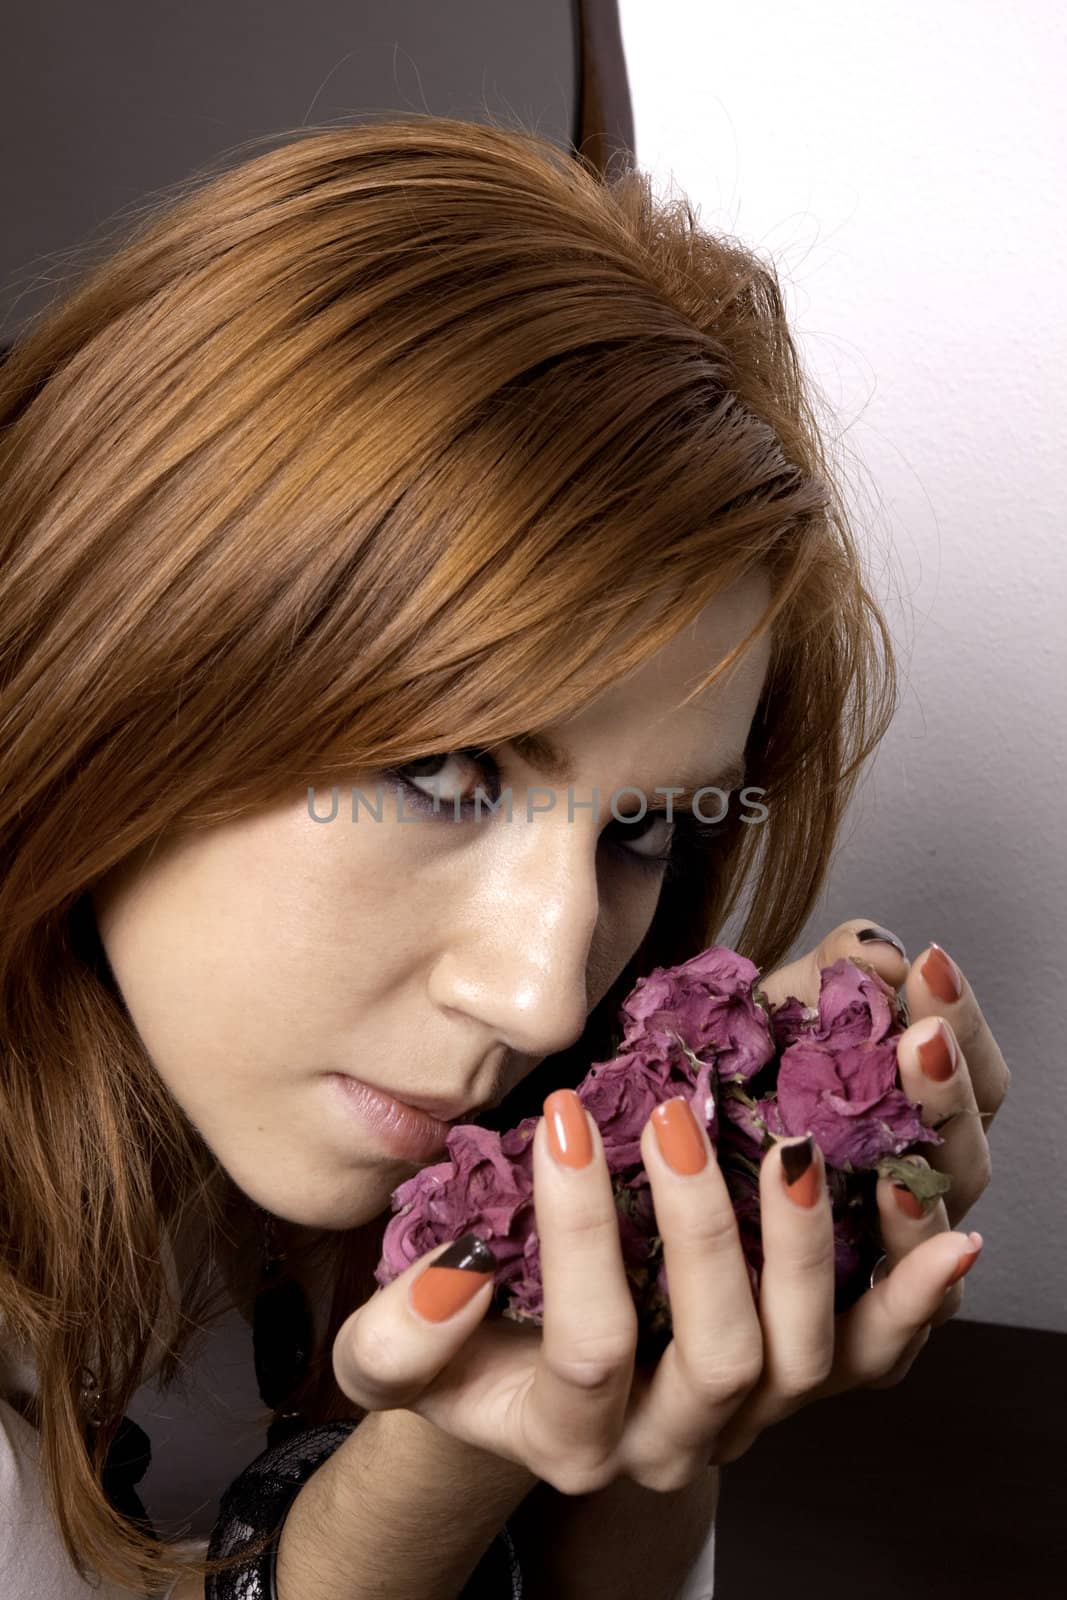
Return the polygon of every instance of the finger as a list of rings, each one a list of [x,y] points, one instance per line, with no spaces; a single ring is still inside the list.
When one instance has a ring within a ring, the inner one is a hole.
[[[807,1006],[817,1006],[821,984],[820,971],[841,958],[860,959],[870,964],[894,990],[902,985],[910,969],[902,941],[894,934],[869,918],[853,918],[839,925],[805,955],[760,979],[759,985],[772,1005],[777,1006],[793,995]],[[860,939],[859,934],[869,932],[879,936],[873,939]]]
[[[918,1332],[906,1346],[900,1358],[881,1378],[869,1382],[865,1387],[873,1389],[883,1389],[893,1387],[902,1381],[909,1371],[930,1337],[931,1326],[928,1324]]]
[[[683,1486],[708,1465],[709,1445],[759,1378],[763,1357],[763,1341],[731,1197],[706,1131],[682,1095],[657,1107],[643,1129],[640,1142],[642,1161],[651,1185],[657,1230],[662,1239],[673,1335],[648,1381],[639,1381],[627,1421],[624,1471],[637,1482],[664,1493]]]
[[[908,1254],[891,1271],[836,1320],[834,1365],[829,1378],[809,1399],[819,1399],[880,1381],[898,1365],[915,1336],[940,1313],[947,1292],[961,1281],[954,1276],[961,1266],[966,1273],[980,1257],[983,1242],[981,1234],[950,1232],[932,1236]]]
[[[764,1337],[764,1365],[757,1410],[769,1423],[793,1407],[778,1405],[782,1399],[790,1402],[823,1382],[831,1369],[834,1346],[835,1249],[832,1214],[823,1153],[811,1135],[801,1139],[780,1140],[763,1158],[760,1169],[761,1232],[764,1256],[760,1285],[760,1316]],[[801,1163],[810,1146],[811,1160],[805,1168]]]
[[[835,1338],[834,1312],[835,1250],[832,1213],[824,1158],[815,1139],[811,1139],[812,1161],[791,1187],[785,1183],[790,1171],[798,1169],[800,1158],[785,1153],[791,1148],[799,1152],[807,1146],[807,1139],[779,1141],[764,1157],[760,1167],[761,1225],[764,1259],[760,1283],[760,1316],[764,1340],[764,1369],[759,1382],[727,1430],[714,1460],[726,1466],[744,1452],[763,1429],[800,1408],[821,1388],[833,1370]]]
[[[333,1370],[340,1390],[367,1411],[409,1407],[442,1370],[481,1322],[490,1304],[496,1260],[487,1244],[472,1232],[434,1248],[378,1290],[339,1327],[333,1346]]]
[[[880,1229],[886,1260],[880,1276],[888,1276],[900,1261],[928,1238],[951,1230],[944,1198],[936,1195],[926,1200],[890,1177],[880,1177],[876,1187],[876,1198],[880,1219]],[[962,1284],[947,1289],[941,1306],[930,1321],[936,1326],[955,1315],[962,1301]],[[920,1169],[932,1171],[930,1162],[921,1155],[911,1154],[901,1159]]]
[[[1011,1075],[1000,1049],[977,1002],[969,982],[959,967],[939,945],[931,944],[919,955],[903,987],[912,1022],[936,1014],[943,1016],[949,1023],[966,1059],[983,1130],[987,1133],[1008,1091]]]
[[[983,1245],[982,1235],[950,1232],[926,1239],[862,1296],[850,1310],[834,1319],[834,1360],[828,1377],[789,1409],[860,1387],[883,1387],[900,1378],[920,1351],[944,1304],[956,1293],[962,1294],[961,1279],[979,1258]],[[741,1407],[721,1437],[715,1461],[726,1466],[746,1452],[762,1429],[747,1405]]]
[[[921,1107],[921,1122],[939,1133],[941,1144],[925,1143],[922,1151],[932,1168],[951,1177],[951,1186],[944,1197],[947,1225],[955,1227],[987,1187],[992,1173],[990,1152],[967,1060],[949,1021],[934,1013],[912,1024],[897,1039],[897,1058],[903,1092]]]
[[[633,1373],[638,1331],[636,1310],[625,1272],[616,1207],[599,1129],[572,1089],[560,1089],[547,1097],[533,1139],[534,1202],[543,1288],[543,1328],[531,1386],[523,1408],[522,1427],[535,1460],[564,1463],[566,1471],[556,1470],[551,1481],[564,1492],[586,1493],[609,1463],[622,1432]],[[551,1124],[564,1160],[554,1159],[549,1138]]]

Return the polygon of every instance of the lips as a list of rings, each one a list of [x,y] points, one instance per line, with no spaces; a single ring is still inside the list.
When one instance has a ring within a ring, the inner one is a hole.
[[[395,1090],[374,1084],[360,1077],[359,1081],[376,1092],[387,1096],[410,1108],[424,1113],[443,1123],[458,1123],[469,1115],[473,1116],[481,1108],[477,1106],[465,1106],[457,1102],[426,1096],[412,1096],[406,1093],[399,1095]]]

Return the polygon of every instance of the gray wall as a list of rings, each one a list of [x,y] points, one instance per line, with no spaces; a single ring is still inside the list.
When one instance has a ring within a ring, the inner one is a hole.
[[[1014,1077],[990,1133],[993,1179],[962,1226],[982,1232],[985,1246],[966,1283],[961,1319],[1066,1333],[1067,1091],[1060,1009],[1067,959],[1067,544],[1064,535],[1062,443],[1067,426],[1067,207],[1067,144],[1061,107],[1067,62],[1062,6],[1043,0],[1012,8],[960,0],[865,7],[860,28],[853,0],[762,0],[756,24],[751,9],[671,0],[668,23],[643,0],[620,0],[638,159],[659,185],[672,178],[701,209],[704,225],[734,233],[775,260],[807,368],[831,404],[856,525],[902,661],[901,705],[847,819],[825,896],[798,943],[798,954],[840,921],[863,915],[897,932],[912,957],[936,940],[963,968]]]

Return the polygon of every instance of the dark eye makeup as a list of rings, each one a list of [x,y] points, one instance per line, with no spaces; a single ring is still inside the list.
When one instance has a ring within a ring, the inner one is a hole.
[[[427,756],[384,770],[383,775],[403,792],[412,810],[451,824],[473,816],[479,808],[473,792],[480,788],[483,794],[482,806],[499,798],[501,790],[499,763],[490,752],[474,747],[463,747],[453,751]],[[716,822],[704,821],[687,809],[673,811],[666,848],[656,853],[632,849],[632,841],[643,839],[654,826],[667,823],[666,803],[661,806],[647,805],[644,815],[631,821],[613,819],[605,830],[606,843],[629,863],[662,876],[672,877],[683,865],[692,864],[722,839],[727,827],[726,817]],[[437,798],[412,781],[417,778],[430,782],[452,758],[463,758],[477,770],[478,778],[470,788],[472,798]]]

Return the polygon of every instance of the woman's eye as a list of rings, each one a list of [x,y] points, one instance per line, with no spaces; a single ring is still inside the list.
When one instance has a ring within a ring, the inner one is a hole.
[[[493,757],[475,748],[462,749],[418,758],[388,770],[386,775],[398,782],[407,793],[414,809],[445,817],[472,814],[475,809],[475,797],[479,788],[488,803],[499,799],[499,768]],[[647,810],[642,817],[613,819],[604,832],[607,840],[643,866],[657,868],[671,863],[677,825],[660,810]],[[492,814],[483,810],[483,818]]]
[[[495,762],[475,751],[460,750],[418,758],[390,770],[390,775],[400,780],[407,789],[424,798],[431,809],[473,806],[475,790],[480,787],[488,800],[494,798],[492,777],[488,784],[484,781],[487,773],[495,776]],[[468,781],[464,783],[460,775],[464,765],[468,770]],[[470,769],[474,770],[474,781],[470,782]]]
[[[629,853],[644,861],[664,863],[669,860],[676,826],[662,811],[647,811],[643,817],[613,822],[610,826],[618,828],[617,842]]]

